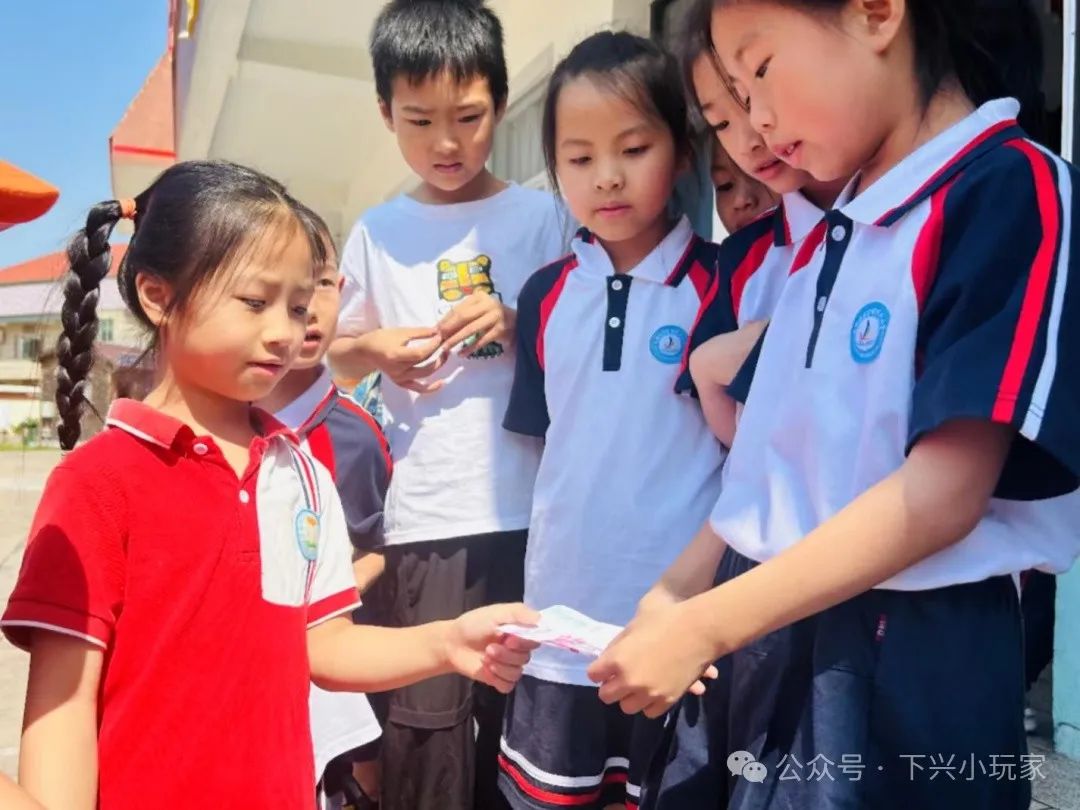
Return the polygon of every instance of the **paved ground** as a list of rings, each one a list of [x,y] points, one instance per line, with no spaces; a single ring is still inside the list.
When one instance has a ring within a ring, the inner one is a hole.
[[[35,451],[25,453],[0,451],[0,598],[5,601],[15,582],[29,524],[47,474],[59,458],[59,452]],[[27,656],[4,641],[0,641],[0,769],[10,775],[15,774],[28,660]]]
[[[15,581],[29,524],[41,490],[49,471],[59,458],[59,452],[37,451],[24,453],[0,451],[0,600],[5,600]],[[1032,754],[1047,756],[1040,770],[1044,777],[1034,780],[1035,799],[1031,810],[1080,810],[1080,764],[1055,754],[1050,747],[1049,682],[1044,679],[1033,692],[1032,703],[1040,715],[1040,736],[1032,737]],[[15,775],[28,656],[0,640],[0,771]]]

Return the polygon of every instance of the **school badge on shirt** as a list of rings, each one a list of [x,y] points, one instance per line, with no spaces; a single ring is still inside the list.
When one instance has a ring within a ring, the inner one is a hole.
[[[852,325],[850,339],[850,347],[852,358],[858,363],[872,363],[880,355],[885,339],[890,318],[889,309],[882,302],[873,302],[865,305],[858,312]]]
[[[313,562],[317,559],[320,521],[319,516],[309,509],[303,508],[297,512],[294,523],[295,533],[298,547],[301,554],[307,562]]]
[[[655,359],[664,364],[676,364],[681,362],[688,339],[687,333],[681,327],[674,325],[665,325],[655,331],[650,340],[650,352]]]

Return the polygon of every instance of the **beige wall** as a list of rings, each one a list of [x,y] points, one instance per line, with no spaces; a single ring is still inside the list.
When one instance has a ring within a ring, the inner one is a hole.
[[[25,359],[19,356],[20,338],[37,337],[41,339],[42,350],[49,351],[55,347],[61,332],[59,317],[43,320],[0,324],[2,335],[0,339],[0,383],[22,383],[40,380],[37,358]],[[107,343],[136,347],[141,345],[144,339],[144,331],[127,310],[104,310],[99,312],[99,322],[110,321],[112,325],[112,334]],[[99,330],[99,341],[105,341]]]

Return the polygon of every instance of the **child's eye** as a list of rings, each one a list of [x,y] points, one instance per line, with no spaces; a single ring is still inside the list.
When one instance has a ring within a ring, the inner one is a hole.
[[[482,116],[481,114],[470,114],[472,115],[465,116],[460,119],[460,122],[465,124],[472,123],[479,121]]]
[[[292,307],[293,314],[297,316],[302,318],[307,316],[308,312],[308,307],[306,306],[301,305]]]
[[[728,120],[723,120],[712,126],[714,133],[719,133],[724,131],[728,128],[730,123]]]
[[[428,127],[432,122],[428,119],[407,119],[409,122],[411,124],[418,127]]]
[[[323,278],[317,281],[317,287],[328,288],[336,287],[336,283],[333,279]]]
[[[768,70],[771,60],[771,56],[762,62],[755,72],[755,76],[758,80],[764,78]],[[749,99],[747,99],[747,103],[749,103]]]
[[[242,296],[238,299],[253,311],[261,311],[265,306],[266,302],[261,299],[242,297]]]
[[[734,184],[730,182],[715,185],[715,190],[719,193],[726,193],[730,191],[734,188]]]
[[[639,155],[643,154],[648,151],[649,147],[648,145],[640,145],[642,146],[631,147],[624,150],[625,154],[632,155]]]
[[[592,159],[587,156],[582,156],[580,157],[575,157],[568,160],[569,163],[576,166],[584,166]]]

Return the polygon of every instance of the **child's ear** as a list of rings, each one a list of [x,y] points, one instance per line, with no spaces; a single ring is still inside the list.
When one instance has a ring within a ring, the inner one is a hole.
[[[507,101],[505,100],[495,108],[494,115],[496,127],[500,124],[505,114],[507,107]]]
[[[160,328],[166,319],[173,296],[173,291],[171,285],[159,278],[144,272],[136,274],[135,285],[138,299],[141,309],[153,326]]]
[[[852,26],[856,35],[867,43],[876,52],[881,53],[893,44],[907,15],[906,0],[850,0],[846,10],[848,16],[847,23]]]
[[[395,132],[395,127],[390,104],[387,100],[380,98],[378,101],[379,111],[385,125],[390,132]]]
[[[344,275],[339,275],[337,283],[337,288],[340,294],[343,290],[345,280]]]

